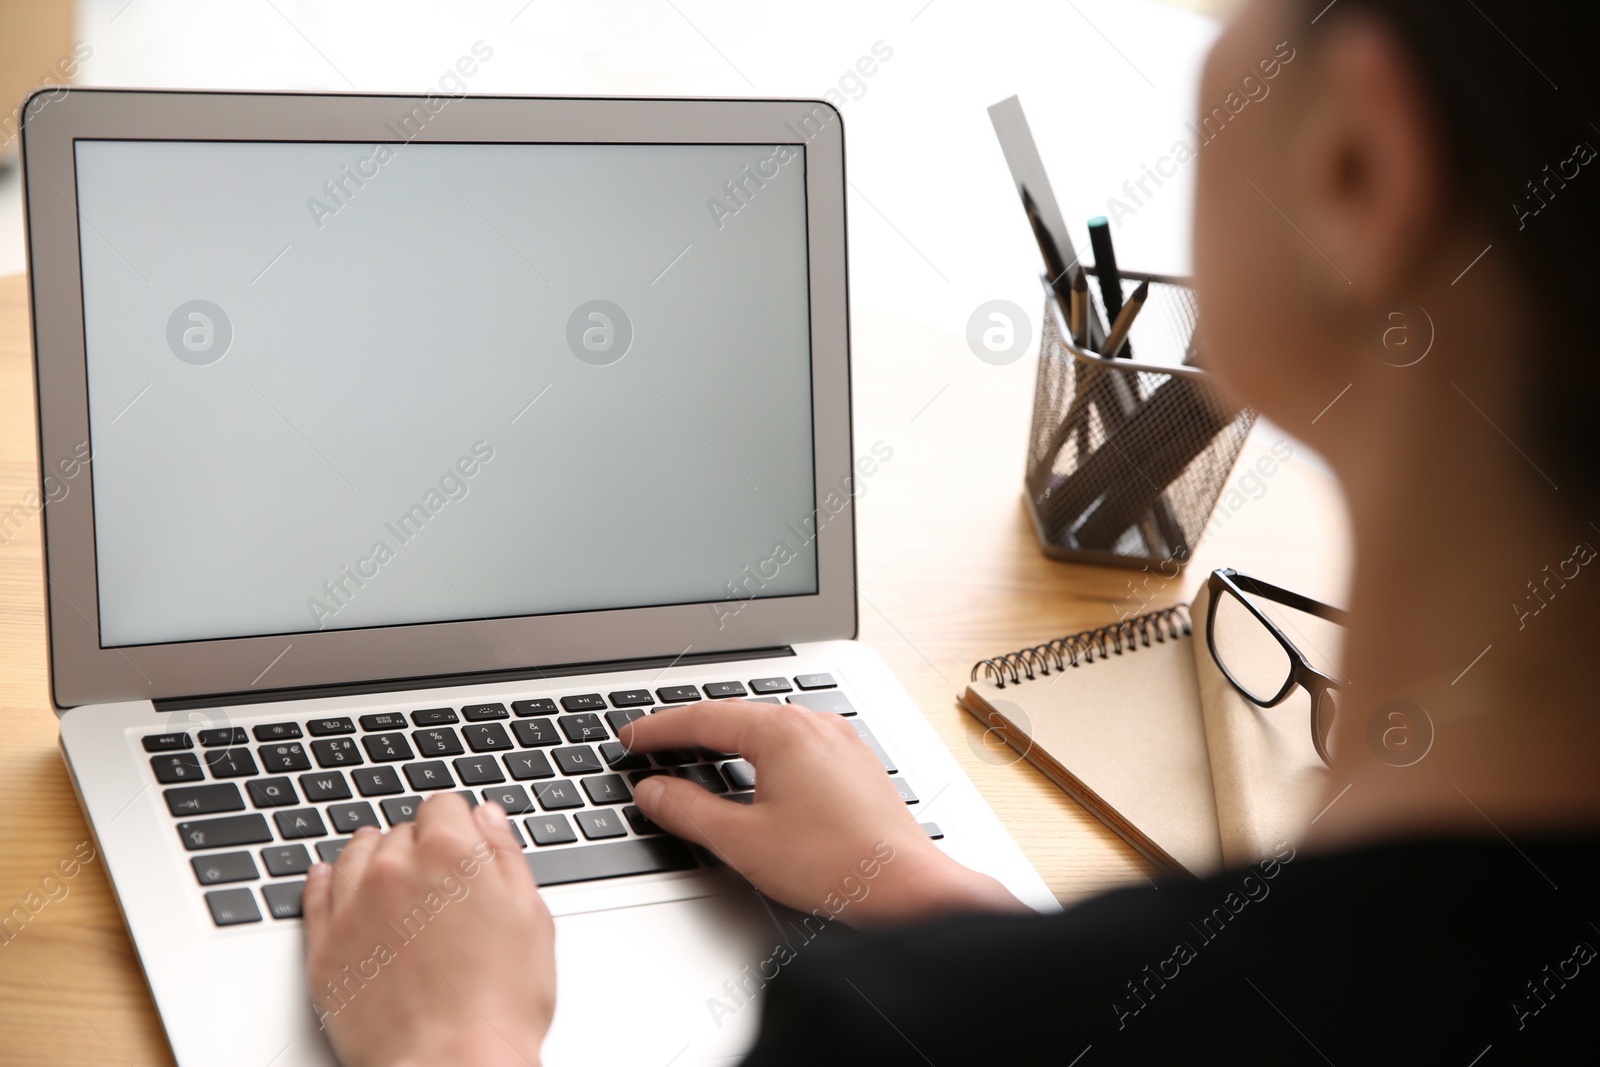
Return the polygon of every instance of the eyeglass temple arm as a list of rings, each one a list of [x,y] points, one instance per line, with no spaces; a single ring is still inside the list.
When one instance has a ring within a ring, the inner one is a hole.
[[[1229,572],[1228,577],[1243,591],[1267,597],[1294,609],[1305,612],[1335,623],[1348,626],[1350,622],[1350,612],[1237,572]]]

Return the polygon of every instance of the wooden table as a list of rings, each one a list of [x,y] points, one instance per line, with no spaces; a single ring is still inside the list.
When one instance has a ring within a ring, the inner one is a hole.
[[[1027,765],[985,747],[982,734],[953,701],[976,660],[1114,620],[1147,599],[1158,607],[1187,600],[1209,568],[1229,563],[1323,598],[1341,599],[1348,566],[1347,535],[1337,489],[1320,468],[1297,456],[1226,516],[1183,577],[1166,584],[1142,572],[1051,562],[1038,551],[1019,498],[1021,467],[1032,389],[1031,359],[999,368],[976,360],[959,336],[858,312],[854,340],[857,453],[881,440],[895,452],[864,485],[859,505],[860,637],[882,653],[1059,897],[1067,902],[1153,873],[1141,858]],[[23,526],[0,549],[0,918],[20,904],[37,913],[0,953],[0,1061],[21,1064],[169,1064],[172,1059],[106,879],[95,862],[69,880],[46,879],[89,838],[57,748],[57,730],[47,693],[39,516],[25,503],[37,484],[34,400],[24,277],[0,278],[0,517],[18,503]],[[1247,448],[1246,463],[1274,442],[1259,430]]]

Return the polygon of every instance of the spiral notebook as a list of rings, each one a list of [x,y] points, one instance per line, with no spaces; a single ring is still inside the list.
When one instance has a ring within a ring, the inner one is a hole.
[[[1217,669],[1204,636],[1208,592],[1203,588],[1193,604],[1150,613],[980,662],[959,702],[1061,788],[1163,870],[1200,876],[1269,856],[1280,841],[1298,842],[1315,816],[1327,783],[1327,770],[1311,744],[1307,698],[1299,691],[1277,708],[1260,709],[1239,695]]]

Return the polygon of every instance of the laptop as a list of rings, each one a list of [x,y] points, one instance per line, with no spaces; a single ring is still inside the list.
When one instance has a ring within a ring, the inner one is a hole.
[[[43,477],[56,491],[45,516],[50,675],[63,752],[179,1064],[284,1067],[333,1063],[304,979],[299,893],[309,863],[334,859],[357,827],[399,825],[435,789],[505,804],[556,921],[560,1003],[543,1058],[550,1065],[734,1063],[752,1040],[776,947],[851,936],[837,924],[801,923],[695,847],[661,833],[630,802],[639,774],[677,773],[737,802],[752,799],[753,773],[735,754],[686,751],[639,757],[616,743],[628,719],[702,698],[742,696],[848,718],[939,845],[1044,912],[1057,902],[879,657],[857,641],[853,498],[895,462],[895,442],[851,440],[843,135],[839,115],[825,103],[793,100],[593,99],[73,90],[30,110],[22,136]]]

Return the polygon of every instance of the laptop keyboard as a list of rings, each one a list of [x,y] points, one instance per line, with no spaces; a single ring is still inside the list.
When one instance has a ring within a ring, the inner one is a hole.
[[[814,673],[707,683],[376,712],[147,735],[142,740],[154,775],[215,925],[233,925],[299,917],[305,873],[316,859],[335,863],[352,833],[364,825],[385,829],[412,820],[427,794],[456,790],[472,805],[491,799],[504,807],[539,884],[554,885],[717,864],[708,854],[664,833],[632,804],[632,785],[653,774],[675,774],[737,803],[754,800],[755,769],[735,754],[685,749],[630,755],[616,739],[622,725],[664,707],[706,698],[741,697],[767,703],[785,702],[848,718],[891,776],[900,772],[830,674]],[[903,778],[893,781],[908,805],[919,801]],[[932,837],[942,836],[934,823],[924,823]]]

